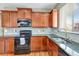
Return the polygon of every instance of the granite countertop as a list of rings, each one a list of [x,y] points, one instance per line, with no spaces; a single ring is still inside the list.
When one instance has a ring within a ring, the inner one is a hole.
[[[79,46],[78,48],[79,44],[79,43],[77,43],[73,41],[69,42],[64,39],[66,38],[62,39],[64,38],[54,34],[34,34],[31,36],[47,36],[48,37],[53,41],[61,48],[67,53],[72,56],[79,56]]]
[[[79,46],[78,48],[79,44],[79,43],[74,42],[72,41],[73,42],[68,42],[63,39],[60,37],[54,34],[49,34],[51,35],[46,35],[52,40],[61,48],[67,53],[70,55],[75,56],[79,56]]]

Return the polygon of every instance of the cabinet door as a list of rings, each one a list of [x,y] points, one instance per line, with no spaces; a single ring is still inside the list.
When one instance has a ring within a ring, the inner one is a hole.
[[[2,11],[2,27],[10,27],[10,12],[8,11]]]
[[[53,56],[58,56],[58,46],[53,42],[52,41],[53,45],[52,43],[53,47],[52,45],[53,52]]]
[[[49,27],[51,27],[52,29],[53,25],[52,27],[53,22],[52,17],[52,13],[50,13],[49,18]]]
[[[20,9],[18,9],[18,18],[25,18],[25,14],[24,10]]]
[[[6,49],[5,47],[6,53],[13,53],[14,51],[14,38],[12,37],[8,38],[5,38],[6,42],[5,45],[6,43]]]
[[[49,21],[48,23],[49,19],[49,13],[43,13],[39,12],[35,12],[33,13],[32,14],[32,27],[48,27],[49,25]]]
[[[41,27],[41,22],[40,13],[36,12],[35,12],[33,13],[32,14],[32,27]]]
[[[45,36],[43,36],[41,40],[42,41],[41,44],[41,50],[43,51],[47,51],[47,37]]]
[[[58,45],[57,47],[56,43],[54,43],[50,38],[48,41],[48,52],[50,56],[58,56]]]
[[[41,21],[40,19],[41,23],[41,27],[49,27],[49,13],[41,13]]]
[[[53,16],[52,21],[53,19],[52,23],[53,27],[57,28],[58,18],[57,20],[58,16],[58,12],[57,9],[53,9],[53,13],[52,18]]]
[[[25,18],[32,19],[32,9],[26,9],[25,12]]]
[[[10,27],[12,28],[16,28],[17,26],[17,11],[11,11],[10,14]]]
[[[18,8],[18,18],[27,18],[31,19],[32,14],[30,13],[32,13],[32,9],[24,8]]]
[[[41,37],[35,36],[34,35],[31,39],[31,51],[40,51],[41,49]]]
[[[2,38],[0,38],[0,53],[4,53],[4,39]]]

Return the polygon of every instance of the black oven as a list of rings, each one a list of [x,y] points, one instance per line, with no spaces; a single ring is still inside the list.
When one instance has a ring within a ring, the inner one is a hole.
[[[31,49],[30,51],[30,44],[31,34],[31,30],[21,30],[20,33],[20,37],[15,37],[14,43],[15,41],[14,46],[14,54],[23,54],[30,53]]]
[[[31,27],[32,24],[30,23],[32,22],[31,19],[23,18],[24,19],[21,18],[19,19],[17,19],[17,26],[20,27]]]

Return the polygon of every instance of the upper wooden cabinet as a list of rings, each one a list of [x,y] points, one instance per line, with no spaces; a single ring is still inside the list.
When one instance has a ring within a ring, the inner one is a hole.
[[[48,23],[49,19],[49,13],[43,12],[33,12],[32,15],[32,27],[49,27],[49,21]]]
[[[50,27],[58,28],[56,27],[58,27],[58,10],[57,9],[53,9],[50,13],[49,23]]]
[[[13,27],[11,28],[16,27],[17,27],[17,11],[2,11],[2,27],[6,27],[10,28]]]
[[[58,18],[57,20],[58,16],[57,17],[58,13],[57,9],[53,9],[53,16],[52,14],[53,18],[53,22],[52,20],[53,24],[53,27],[57,28],[58,23],[57,25],[58,21]]]
[[[49,13],[41,13],[40,17],[41,15],[41,26],[44,27],[49,27]]]
[[[17,11],[10,11],[10,27],[12,28],[16,28],[17,26]]]
[[[18,18],[26,18],[31,19],[32,17],[32,9],[30,8],[18,8]]]
[[[2,27],[10,27],[10,12],[8,11],[2,11]]]
[[[41,22],[40,13],[36,12],[33,12],[32,15],[32,27],[41,27]]]

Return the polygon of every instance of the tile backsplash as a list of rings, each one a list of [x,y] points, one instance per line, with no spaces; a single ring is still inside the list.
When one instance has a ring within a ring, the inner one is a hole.
[[[11,36],[19,36],[20,29],[21,30],[32,30],[32,35],[37,35],[37,34],[41,35],[46,34],[52,34],[51,30],[52,32],[52,29],[50,28],[4,28],[4,36],[8,36],[6,37]]]
[[[0,28],[0,36],[3,36],[3,28]]]
[[[69,38],[69,39],[78,43],[79,43],[79,34],[66,33],[61,31],[56,30],[58,29],[46,28],[4,28],[4,31],[3,28],[0,28],[0,37],[4,35],[6,37],[12,36],[16,37],[14,36],[19,36],[20,29],[21,30],[32,30],[32,35],[39,35],[52,34],[57,34],[57,35],[65,38]]]

